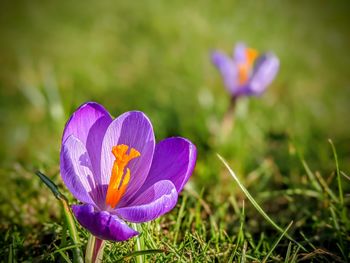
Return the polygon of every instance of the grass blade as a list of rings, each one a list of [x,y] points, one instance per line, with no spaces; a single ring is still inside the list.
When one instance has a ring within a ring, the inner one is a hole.
[[[83,261],[82,253],[79,247],[80,245],[79,236],[76,228],[74,219],[67,201],[64,197],[60,199],[63,209],[64,216],[67,223],[68,228],[73,244],[77,246],[73,249],[73,254],[74,262],[82,263]]]
[[[187,195],[184,195],[183,198],[182,202],[177,219],[175,227],[175,235],[173,245],[175,245],[177,241],[177,240],[181,225],[181,221],[184,215],[186,202],[187,200]]]
[[[63,251],[64,250],[60,249],[54,244],[54,245],[57,250],[56,249],[55,253],[59,253],[61,256],[65,261],[65,262],[69,263],[73,263],[72,262],[69,258]]]
[[[290,256],[292,245],[292,244],[293,243],[289,242],[286,254],[284,263],[288,263]]]
[[[247,241],[244,241],[242,252],[241,257],[241,261],[239,262],[244,263],[246,262],[246,257],[247,245],[248,245]]]
[[[13,247],[11,243],[9,246],[8,262],[9,263],[10,263],[14,262],[13,257]]]
[[[143,251],[144,247],[144,238],[142,233],[136,237],[135,250],[136,251]],[[139,263],[143,263],[145,262],[144,257],[145,256],[141,254],[136,256],[136,262]],[[136,229],[139,233],[141,229],[141,226],[135,223],[132,224],[135,230]]]
[[[329,139],[329,142],[331,145],[335,161],[336,167],[337,180],[338,184],[339,199],[339,203],[341,214],[341,218],[347,227],[348,228],[350,227],[350,223],[349,219],[347,215],[347,207],[344,202],[343,188],[342,183],[341,175],[343,174],[344,177],[345,173],[341,172],[339,168],[338,158],[336,150],[334,145],[331,139]],[[343,245],[341,241],[341,245],[343,249]],[[346,175],[345,178],[348,178]]]
[[[339,203],[339,199],[337,197],[333,192],[331,188],[329,187],[327,183],[323,178],[319,172],[316,172],[315,174],[317,178],[324,190],[335,203]]]
[[[338,185],[339,197],[340,204],[343,208],[344,205],[344,202],[342,186],[341,178],[340,173],[338,161],[337,153],[334,145],[331,139],[328,140],[331,145],[335,161],[336,165],[336,169]]]
[[[163,253],[166,251],[158,249],[153,249],[151,250],[135,251],[127,255],[122,257],[122,258],[116,260],[116,262],[124,262],[131,259],[131,258],[139,256],[148,255],[152,254]]]
[[[281,240],[286,234],[291,226],[292,226],[293,222],[292,220],[280,236],[273,245],[272,247],[266,256],[263,260],[262,262],[265,263],[275,249]]]
[[[67,225],[72,241],[75,246],[72,250],[73,252],[73,261],[78,263],[82,263],[84,262],[81,251],[80,246],[79,236],[76,228],[74,219],[71,212],[68,202],[66,198],[59,190],[56,184],[50,180],[47,176],[39,171],[37,171],[36,174],[45,184],[51,190],[54,195],[61,203],[64,217],[66,221]]]
[[[227,163],[225,159],[218,154],[217,155],[218,157],[228,170],[231,175],[243,192],[249,200],[261,215],[277,230],[282,233],[284,233],[284,230],[275,223],[265,212],[250,194],[249,192],[239,180],[238,178]],[[287,238],[295,243],[306,251],[306,249],[286,233],[284,234]]]
[[[62,198],[63,195],[60,192],[56,184],[50,180],[47,176],[39,171],[36,171],[35,174],[40,178],[42,182],[44,182],[46,186],[50,189],[56,198],[58,199]]]
[[[319,192],[323,191],[322,190],[322,188],[317,181],[315,176],[305,161],[305,160],[300,157],[302,164],[303,165],[307,175],[312,185],[315,189],[316,190]]]

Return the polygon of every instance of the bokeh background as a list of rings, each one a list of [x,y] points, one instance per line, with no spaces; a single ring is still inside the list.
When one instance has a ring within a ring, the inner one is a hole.
[[[231,179],[222,175],[223,169],[216,156],[217,151],[226,158],[248,187],[253,184],[253,193],[282,186],[304,171],[299,158],[305,158],[314,170],[330,171],[335,168],[328,137],[335,142],[342,170],[350,171],[350,127],[349,123],[350,103],[350,62],[349,5],[347,1],[180,1],[5,1],[0,2],[0,163],[1,167],[0,202],[0,233],[18,232],[18,238],[24,238],[30,247],[37,245],[39,239],[31,238],[33,230],[48,231],[47,222],[58,220],[59,214],[56,202],[32,172],[36,169],[42,169],[64,190],[59,174],[60,139],[64,124],[74,109],[84,102],[93,100],[102,104],[115,116],[129,110],[142,110],[151,118],[157,140],[171,136],[185,136],[197,145],[199,151],[196,171],[190,183],[194,189],[206,189]],[[242,41],[261,51],[272,50],[280,58],[281,66],[278,76],[266,93],[259,98],[243,99],[238,104],[235,128],[227,141],[218,144],[218,127],[229,102],[229,97],[222,85],[220,76],[210,61],[210,51],[217,48],[230,54],[236,41]],[[278,174],[278,178],[271,180],[270,174]]]

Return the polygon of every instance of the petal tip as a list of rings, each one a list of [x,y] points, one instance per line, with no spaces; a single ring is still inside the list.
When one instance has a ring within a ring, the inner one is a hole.
[[[106,211],[94,211],[94,207],[88,203],[84,205],[73,205],[72,210],[76,218],[81,225],[94,235],[104,240],[116,241],[117,242],[125,241],[139,234],[138,232],[131,228],[122,220],[115,215],[110,214]]]
[[[92,126],[101,116],[105,116],[110,119],[111,122],[111,117],[108,111],[100,104],[92,101],[88,101],[80,105],[72,114],[66,123],[62,135],[61,142],[65,141],[69,135],[74,134],[79,138],[79,134],[78,130],[80,130],[75,126],[78,124],[81,126],[84,122],[85,124],[87,130],[80,131],[80,133],[85,134],[85,135],[81,135],[81,139],[84,143],[86,135],[88,128]]]

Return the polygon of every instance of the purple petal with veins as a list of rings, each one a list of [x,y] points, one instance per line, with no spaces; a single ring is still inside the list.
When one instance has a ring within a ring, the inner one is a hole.
[[[104,240],[117,241],[123,241],[127,240],[132,237],[138,235],[138,232],[129,227],[126,223],[117,216],[109,213],[105,211],[94,211],[94,207],[88,203],[84,205],[73,205],[72,208],[73,212],[79,223],[97,237]]]
[[[173,209],[177,202],[178,194],[174,185],[171,181],[167,180],[163,180],[157,182],[144,191],[145,192],[140,193],[136,199],[126,207],[116,209],[116,214],[122,218],[130,222],[140,223],[149,221],[153,220],[166,213]]]

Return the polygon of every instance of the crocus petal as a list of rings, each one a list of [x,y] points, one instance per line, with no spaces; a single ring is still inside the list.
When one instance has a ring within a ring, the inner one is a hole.
[[[112,118],[102,105],[94,102],[89,102],[80,106],[73,114],[70,119],[67,123],[63,133],[62,142],[64,142],[68,136],[73,135],[81,141],[86,148],[90,159],[93,172],[96,177],[100,177],[100,165],[102,141],[107,128],[112,121]]]
[[[257,64],[254,69],[254,71],[248,85],[249,90],[252,95],[259,95],[265,90],[267,86],[271,84],[277,73],[279,68],[279,61],[277,57],[273,54],[271,53],[267,53],[259,58],[257,62]]]
[[[72,135],[65,140],[62,146],[60,157],[60,170],[61,176],[65,184],[70,191],[76,198],[82,202],[87,203],[93,204],[94,202],[89,194],[95,186],[95,184],[91,170],[91,163],[85,147],[82,142]]]
[[[234,48],[233,55],[233,60],[234,60],[236,64],[245,64],[247,62],[246,49],[246,45],[243,43],[237,43]]]
[[[155,144],[154,132],[150,121],[144,113],[137,111],[131,111],[123,114],[113,121],[108,128],[104,137],[102,146],[101,167],[101,176],[99,179],[99,183],[103,185],[109,184],[112,168],[115,158],[112,152],[112,147],[117,145],[124,144],[139,151],[141,155],[137,158],[131,160],[127,166],[131,172],[131,177],[125,194],[120,203],[121,204],[133,196],[143,184],[149,171],[151,165]]]
[[[164,214],[168,212],[176,206],[178,194],[176,189],[174,185],[171,181],[167,180],[163,180],[156,183],[150,187],[139,196],[127,207],[119,208],[115,210],[118,215],[124,219],[128,221],[137,223],[150,221],[155,219]]]
[[[193,171],[196,161],[196,157],[197,153],[195,145],[185,138],[176,137],[172,138],[168,138],[157,143],[155,149],[151,168],[148,176],[144,184],[138,192],[143,192],[152,185],[161,180],[170,180],[175,185],[177,192],[181,191],[191,175]]]
[[[236,65],[232,59],[224,54],[220,52],[217,51],[212,53],[212,60],[213,64],[217,67],[221,74],[226,88],[232,95],[236,92],[238,85],[238,70]]]
[[[62,140],[63,143],[70,135],[73,135],[81,141],[85,146],[91,128],[99,121],[107,122],[109,124],[112,120],[109,114],[102,105],[94,102],[87,102],[79,107],[72,115],[70,119],[67,122],[63,133]]]
[[[95,236],[99,238],[104,240],[119,241],[125,241],[139,234],[138,232],[129,227],[127,224],[115,215],[113,215],[105,211],[99,211],[95,212],[92,205],[86,204],[88,205],[73,205],[72,208],[73,212],[79,223],[89,231]]]

